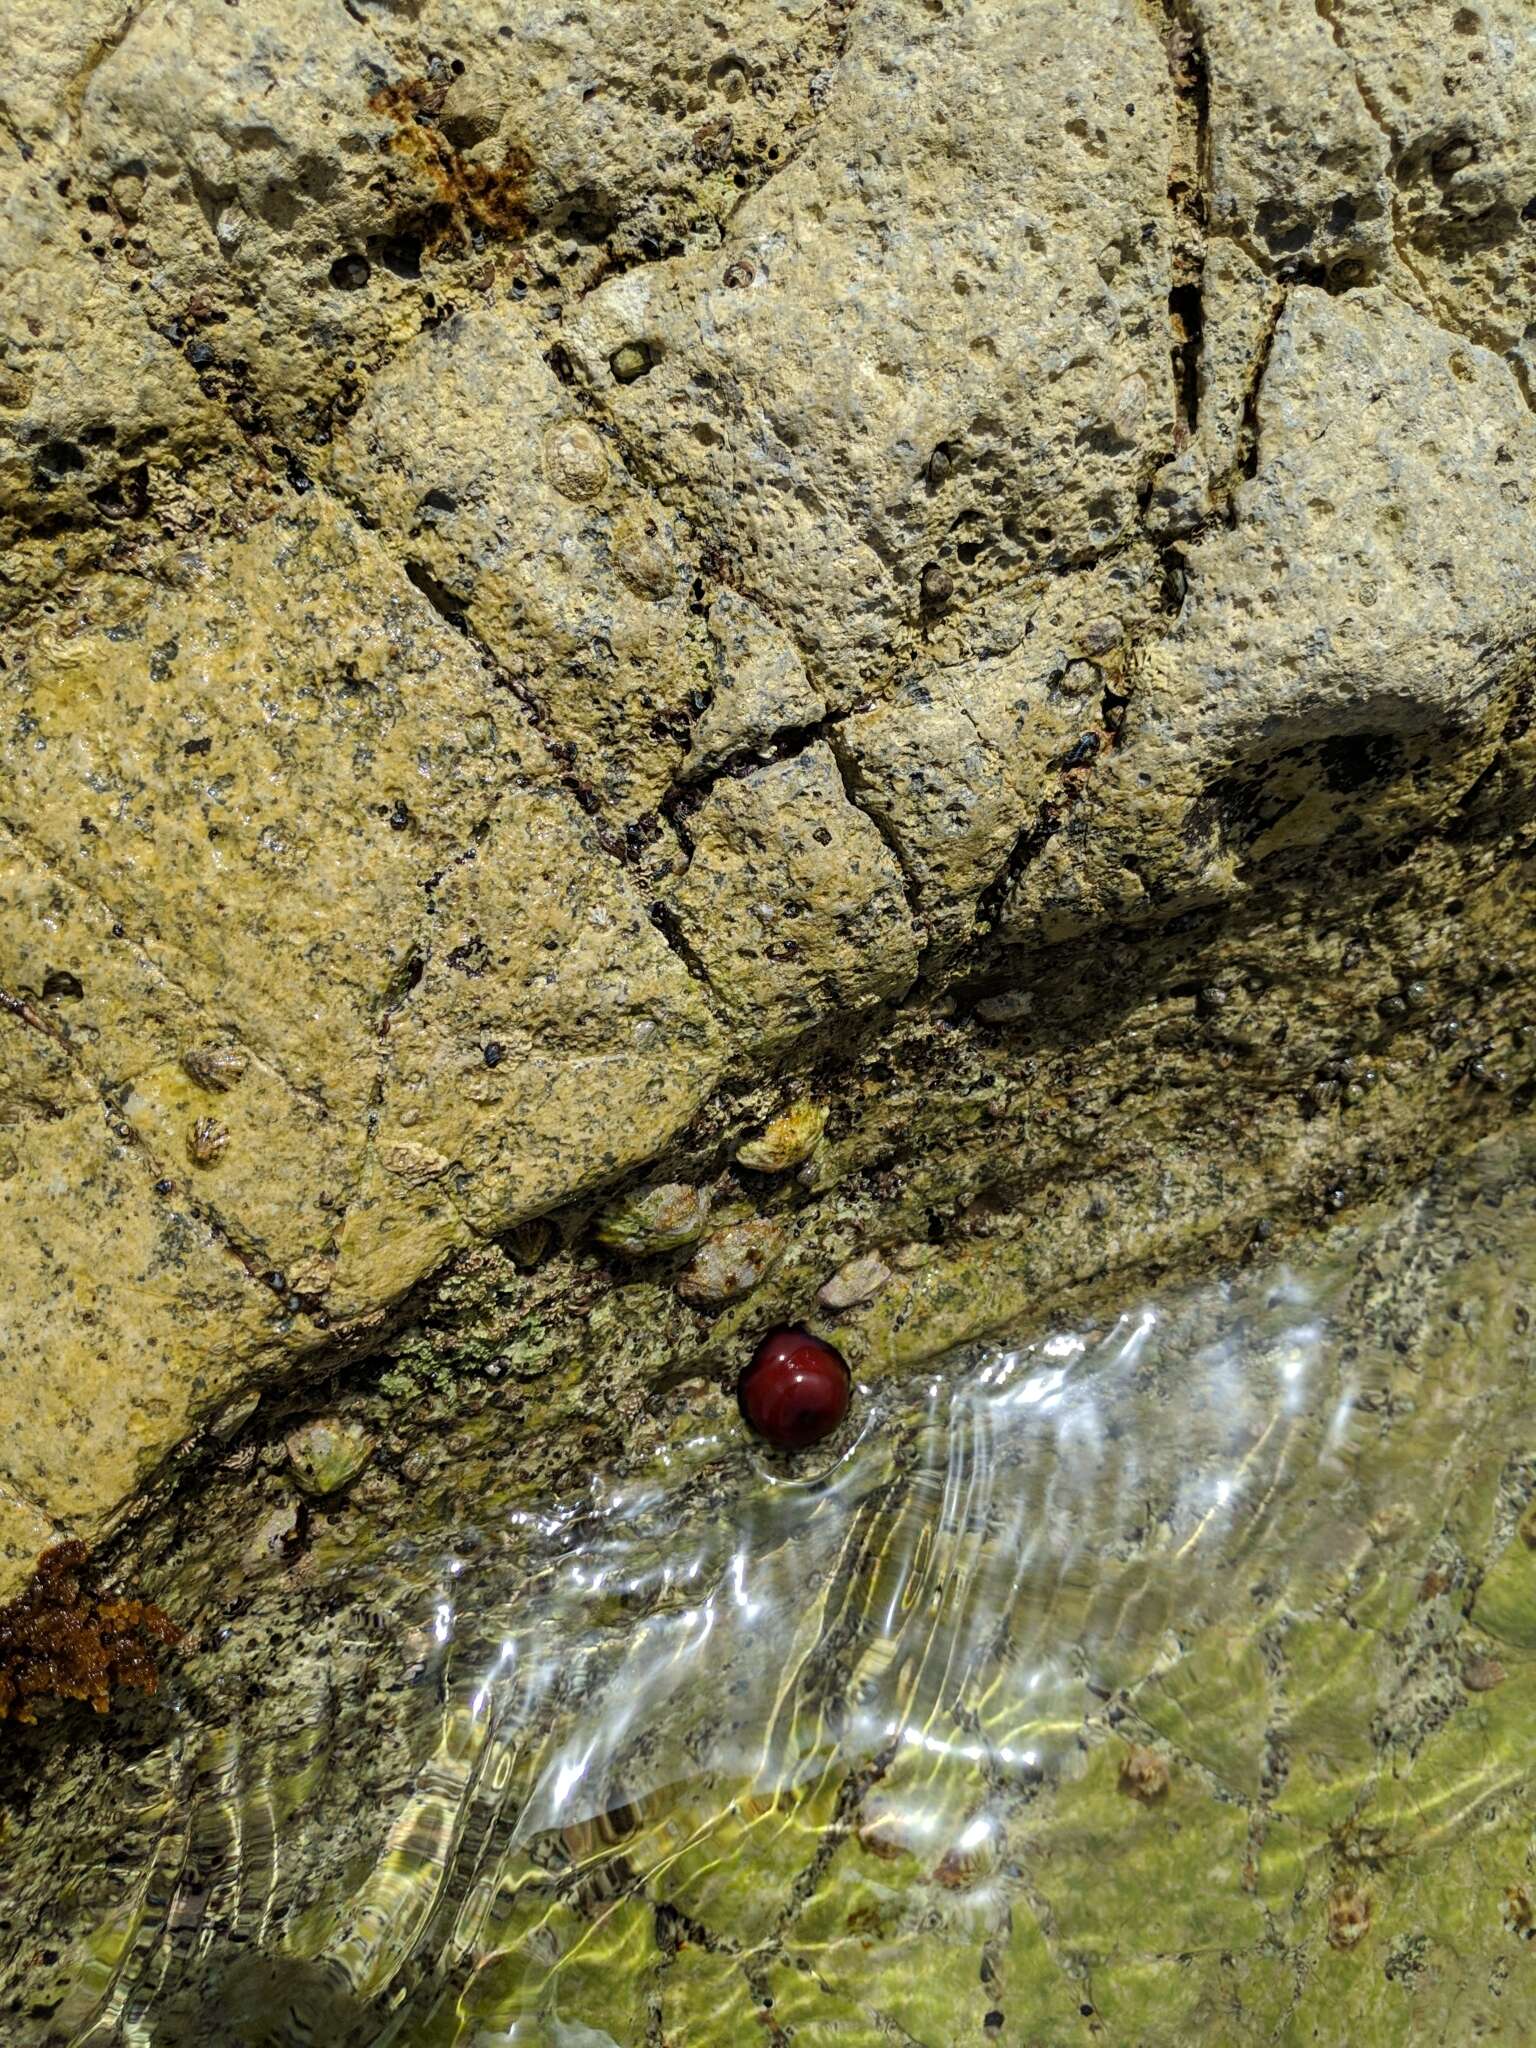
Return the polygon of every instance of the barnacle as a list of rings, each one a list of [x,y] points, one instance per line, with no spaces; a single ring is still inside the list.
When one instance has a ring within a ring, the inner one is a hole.
[[[201,1168],[211,1166],[222,1156],[229,1142],[229,1132],[226,1126],[212,1117],[201,1117],[195,1121],[188,1135],[188,1153],[193,1163]]]
[[[710,1212],[707,1192],[687,1184],[676,1183],[642,1188],[615,1201],[603,1212],[596,1225],[596,1236],[603,1246],[636,1257],[676,1250],[698,1241]]]
[[[247,1052],[237,1046],[219,1045],[206,1045],[189,1049],[182,1057],[182,1066],[189,1077],[201,1087],[213,1092],[226,1092],[242,1078],[249,1064]]]
[[[735,1156],[739,1164],[756,1171],[771,1173],[787,1171],[807,1160],[819,1143],[825,1130],[828,1112],[824,1105],[803,1100],[771,1120],[757,1137],[738,1146]]]

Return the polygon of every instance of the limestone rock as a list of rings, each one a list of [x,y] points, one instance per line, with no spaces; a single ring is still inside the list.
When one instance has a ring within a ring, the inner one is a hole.
[[[1126,0],[1057,11],[988,4],[939,20],[913,0],[886,0],[855,13],[826,117],[791,164],[732,215],[721,247],[632,270],[589,295],[566,328],[567,344],[587,384],[658,471],[678,484],[808,659],[813,683],[846,702],[854,679],[884,665],[891,637],[917,624],[923,566],[935,562],[969,595],[1038,559],[1069,559],[1110,543],[1134,523],[1136,498],[1167,436],[1170,400],[1165,324],[1170,238],[1165,178],[1172,107],[1166,63],[1148,16]],[[976,123],[973,108],[1003,74],[1014,82],[1008,120]],[[646,374],[622,383],[610,363],[626,347],[644,347]],[[949,479],[933,488],[929,461],[940,444],[955,451]]]
[[[1204,524],[1230,497],[1247,450],[1248,412],[1264,369],[1285,292],[1235,241],[1213,238],[1204,249],[1200,275],[1202,325],[1196,369],[1196,415],[1190,441],[1158,474],[1146,513],[1149,529],[1163,539],[1185,534]]]
[[[1536,516],[1527,479],[1536,450],[1536,427],[1505,364],[1415,315],[1382,289],[1335,297],[1297,287],[1281,318],[1258,399],[1256,470],[1236,491],[1234,526],[1212,529],[1188,552],[1188,587],[1176,625],[1142,659],[1122,750],[1105,760],[1060,830],[1021,874],[1003,914],[1012,937],[1062,937],[1099,918],[1134,916],[1157,902],[1219,900],[1273,866],[1332,839],[1390,838],[1447,815],[1490,755],[1529,670],[1524,648],[1536,608]]]
[[[1241,0],[1237,6],[1197,0],[1190,14],[1198,24],[1210,102],[1210,222],[1216,233],[1234,235],[1276,269],[1337,271],[1343,281],[1357,282],[1388,259],[1393,241],[1388,139],[1358,89],[1353,66],[1330,18],[1335,11],[1309,0]]]
[[[766,618],[756,607],[727,587],[711,603],[707,621],[711,645],[711,698],[694,722],[683,775],[692,780],[723,767],[735,754],[754,747],[765,747],[784,729],[813,725],[825,716],[825,698],[809,681],[799,654],[786,632]]]
[[[616,1176],[659,1152],[705,1098],[719,1070],[717,1037],[711,1011],[694,980],[657,931],[626,878],[614,868],[563,793],[508,792],[487,831],[436,884],[432,927],[419,956],[420,974],[389,1019],[377,1129],[381,1144],[397,1139],[425,1145],[452,1162],[445,1186],[475,1230],[493,1233]]]
[[[1411,0],[1341,0],[1329,11],[1335,37],[1355,68],[1360,96],[1388,139],[1400,290],[1440,323],[1508,356],[1529,391],[1536,366],[1530,323],[1536,303],[1536,255],[1527,210],[1536,182],[1536,27],[1521,0],[1477,0],[1477,5],[1446,6],[1432,35]]]
[[[580,418],[543,358],[533,321],[505,308],[460,316],[414,341],[378,379],[334,457],[334,474],[349,495],[381,524],[441,609],[467,618],[520,694],[537,706],[549,737],[567,753],[574,773],[626,824],[654,809],[681,764],[691,700],[706,684],[708,649],[702,622],[687,603],[691,570],[670,516],[627,477],[620,455]],[[607,466],[607,481],[593,489],[600,462]]]
[[[872,822],[848,801],[832,751],[817,742],[795,757],[716,784],[690,822],[693,856],[672,897],[678,922],[726,1016],[748,1041],[772,1046],[841,1011],[862,1008],[904,991],[917,969],[917,945],[897,863]]]
[[[850,762],[853,792],[899,848],[929,940],[948,947],[973,936],[980,897],[1005,873],[1009,857],[1074,758],[1092,761],[1110,739],[1102,725],[1104,689],[1119,678],[1119,667],[1085,665],[1086,691],[1072,672],[1085,627],[1115,605],[1116,632],[1142,629],[1154,611],[1157,576],[1151,550],[1141,547],[1104,572],[1057,579],[1035,591],[1029,614],[1004,650],[994,646],[913,667],[884,701],[847,719],[838,734]]]
[[[41,162],[0,180],[0,237],[7,248],[7,290],[0,311],[0,544],[9,547],[33,529],[85,529],[67,555],[98,556],[113,529],[143,513],[151,471],[207,453],[224,439],[225,425],[175,346],[150,326],[130,286],[110,250],[111,223],[87,214],[85,227]],[[22,556],[7,566],[6,585],[22,580]],[[38,567],[38,581],[51,580],[47,567]]]
[[[140,1147],[115,1133],[96,1102],[8,1131],[19,1169],[0,1183],[0,1224],[7,1249],[0,1295],[5,1336],[0,1351],[0,1446],[7,1482],[28,1510],[72,1532],[95,1533],[134,1486],[148,1477],[173,1442],[240,1379],[271,1369],[304,1347],[305,1336],[290,1317],[274,1316],[272,1294],[253,1283],[236,1258],[180,1199],[154,1192],[155,1171]]]
[[[157,322],[186,347],[187,360],[228,396],[309,440],[349,379],[346,363],[410,319],[408,272],[417,261],[411,237],[453,173],[430,144],[417,147],[408,80],[372,29],[351,20],[342,34],[322,12],[285,0],[209,11],[192,0],[152,0],[84,87],[76,146],[82,176],[105,198],[128,176],[135,181],[131,248],[154,284]]]
[[[93,69],[111,53],[124,28],[124,12],[119,0],[83,0],[67,9],[37,9],[23,0],[9,0],[0,10],[8,51],[6,74],[0,85],[0,112],[9,131],[43,144],[54,138],[76,105]]]

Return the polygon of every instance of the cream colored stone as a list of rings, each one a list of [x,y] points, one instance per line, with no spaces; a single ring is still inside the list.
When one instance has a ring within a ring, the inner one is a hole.
[[[593,394],[682,493],[808,658],[813,681],[835,702],[850,702],[858,680],[887,666],[892,640],[918,624],[923,566],[938,563],[967,597],[1036,560],[1073,557],[1108,544],[1134,526],[1137,493],[1168,437],[1171,401],[1166,316],[1171,239],[1166,182],[1173,106],[1166,61],[1148,12],[1126,0],[1093,0],[1089,7],[1024,9],[992,0],[940,18],[914,0],[883,0],[855,11],[824,118],[796,159],[733,214],[722,246],[631,270],[590,294],[565,327],[566,342]],[[625,384],[609,368],[618,350],[641,344],[652,366]],[[976,118],[1002,77],[1009,81],[1007,119]],[[940,444],[955,450],[948,480],[933,488],[929,461]],[[982,550],[972,569],[953,550],[968,537]]]
[[[858,1010],[905,991],[917,968],[917,945],[897,863],[871,821],[848,801],[832,751],[818,742],[793,758],[717,784],[690,822],[693,856],[673,895],[676,916],[728,1020],[748,1042],[777,1046],[834,1015]]]
[[[596,434],[572,412],[568,395],[545,363],[534,322],[511,307],[465,314],[421,337],[375,380],[366,403],[332,457],[337,482],[435,582],[441,604],[460,609],[522,695],[535,704],[550,739],[565,749],[574,774],[625,824],[655,809],[678,770],[692,701],[706,681],[708,645],[702,622],[690,608],[688,555],[663,508],[619,487],[574,495],[553,481],[546,449],[572,440],[592,457]]]
[[[845,1263],[818,1290],[817,1299],[821,1306],[833,1312],[844,1311],[867,1304],[881,1292],[894,1276],[878,1253],[867,1253]]]
[[[432,931],[422,951],[420,979],[390,1018],[378,1130],[381,1145],[407,1137],[453,1162],[441,1183],[476,1230],[498,1231],[584,1189],[600,1186],[660,1150],[701,1104],[719,1070],[718,1040],[709,1007],[682,963],[667,947],[629,883],[605,856],[563,793],[507,792],[488,832],[436,885]]]

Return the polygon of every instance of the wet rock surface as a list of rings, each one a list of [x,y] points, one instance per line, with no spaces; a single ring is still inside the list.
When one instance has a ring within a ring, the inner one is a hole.
[[[528,1431],[519,1387],[489,1384],[406,1427],[395,1395],[354,1385],[301,1437],[283,1418],[249,1419],[203,1470],[197,1494],[139,1529],[133,1570],[192,1626],[155,1699],[128,1701],[89,1743],[8,1754],[0,2001],[17,2048],[116,2038],[237,2048],[520,2040],[729,2043],[751,2033],[825,2041],[1128,2043],[1459,2040],[1531,2027],[1529,1698],[1535,1675],[1531,1285],[1536,1159],[1529,1127],[1442,1166],[1411,1199],[1372,1209],[1280,1262],[1263,1255],[1222,1281],[1098,1303],[892,1383],[860,1378],[847,1422],[791,1463],[744,1434],[730,1390],[695,1382],[643,1423],[599,1411],[583,1430]],[[375,1447],[348,1490],[295,1493],[294,1441]]]

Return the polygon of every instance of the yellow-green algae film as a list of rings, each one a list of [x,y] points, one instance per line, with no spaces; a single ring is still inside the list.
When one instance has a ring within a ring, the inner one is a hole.
[[[406,1490],[398,1511],[321,1507],[302,1563],[232,1565],[216,1613],[157,1700],[130,1704],[89,1749],[65,1749],[5,1828],[5,2038],[19,2047],[338,2048],[703,2048],[743,2042],[922,2048],[1528,2041],[1536,2032],[1536,1805],[1529,1774],[1536,1650],[1536,1354],[1526,1302],[1536,1256],[1536,1138],[1526,1129],[1446,1164],[1410,1198],[1339,1227],[1308,1250],[947,1359],[918,1376],[861,1390],[846,1434],[792,1462],[681,1406],[666,1439],[560,1493],[531,1496],[493,1439],[459,1438],[459,1488]]]

